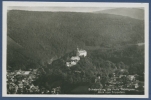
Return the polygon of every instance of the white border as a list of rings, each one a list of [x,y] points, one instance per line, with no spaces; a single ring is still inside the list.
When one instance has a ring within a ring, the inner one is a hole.
[[[2,15],[3,17],[2,22],[3,20],[2,33],[3,31],[2,38],[2,58],[2,97],[62,97],[79,98],[148,98],[149,94],[149,3],[110,3],[104,2],[106,3],[90,2],[27,2],[7,1],[3,1],[3,11]],[[145,8],[145,44],[145,87],[145,95],[59,95],[40,95],[34,94],[30,95],[20,94],[22,95],[16,94],[7,94],[6,81],[6,59],[7,41],[7,8],[10,6],[29,6],[34,7],[32,6],[38,7],[42,6],[49,7],[133,7],[133,8],[137,7],[141,7]]]

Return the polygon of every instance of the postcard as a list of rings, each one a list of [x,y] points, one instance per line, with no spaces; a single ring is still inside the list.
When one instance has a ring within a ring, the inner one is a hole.
[[[2,77],[3,97],[62,97],[85,98],[148,98],[149,90],[148,91],[149,73],[149,3],[115,3],[103,2],[105,3],[97,2],[33,2],[3,1],[3,42],[2,40],[3,46]]]

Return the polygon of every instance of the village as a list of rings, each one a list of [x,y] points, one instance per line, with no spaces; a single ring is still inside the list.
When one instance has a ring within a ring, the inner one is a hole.
[[[23,71],[20,69],[21,70],[16,70],[13,72],[7,72],[7,93],[10,94],[39,94],[50,93],[50,91],[44,88],[40,89],[39,87],[34,85],[33,82],[37,79],[40,74],[38,71],[38,69],[32,69],[29,71]]]
[[[97,94],[131,94],[129,93],[139,94],[144,93],[144,82],[140,81],[139,78],[140,76],[136,74],[134,75],[116,75],[116,73],[113,73],[112,77],[104,84],[104,87],[101,83],[101,79],[100,75],[97,76],[95,80],[95,84],[100,84],[100,87],[98,88],[89,88],[89,91],[93,93],[95,92]]]
[[[130,92],[144,92],[144,82],[143,82],[139,80],[140,76],[136,74],[134,75],[124,74],[120,74],[120,75],[116,73],[112,73],[112,77],[106,82],[104,86],[100,87],[101,88],[106,89],[117,90],[121,91],[119,90],[123,91],[120,93],[126,93],[127,91]],[[87,51],[85,50],[79,50],[79,48],[77,48],[77,51],[76,56],[72,56],[70,60],[71,61],[66,62],[66,66],[69,67],[71,67],[75,65],[80,61],[80,57],[86,57],[87,55]],[[95,80],[95,83],[101,83],[101,77],[102,76],[98,75]],[[121,73],[127,70],[124,69],[120,69]],[[114,92],[117,93],[119,92]],[[80,72],[79,70],[78,72]]]

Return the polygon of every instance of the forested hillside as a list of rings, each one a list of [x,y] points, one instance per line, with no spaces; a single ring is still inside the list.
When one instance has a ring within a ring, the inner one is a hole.
[[[112,8],[114,9],[109,9],[101,11],[97,11],[94,13],[102,13],[111,14],[124,16],[134,18],[135,19],[144,20],[144,9],[142,8]]]
[[[110,49],[112,48],[117,49],[122,46],[140,43],[140,42],[144,42],[144,23],[142,20],[132,19],[134,18],[125,17],[117,15],[105,14],[84,13],[66,12],[42,12],[22,11],[13,10],[8,12],[8,40],[8,49],[7,51],[8,55],[7,59],[8,65],[14,68],[18,65],[21,69],[24,65],[26,69],[29,66],[43,66],[48,63],[51,59],[60,57],[69,52],[73,51],[78,46],[87,50],[106,49]]]

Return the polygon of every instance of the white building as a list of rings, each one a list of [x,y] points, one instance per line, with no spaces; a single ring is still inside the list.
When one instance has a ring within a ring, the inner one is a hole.
[[[70,62],[66,62],[66,66],[69,67],[73,66],[77,64],[78,61],[79,63],[80,57],[81,56],[86,57],[87,55],[87,51],[85,50],[79,50],[79,48],[77,48],[77,51],[76,56],[72,56],[70,60],[72,60]]]
[[[71,66],[70,62],[66,62],[66,66],[68,67],[72,67]]]
[[[127,78],[131,81],[135,80],[135,76],[133,75],[128,75]]]
[[[134,83],[135,88],[138,88],[139,86],[137,82],[135,85]]]
[[[25,75],[29,75],[30,73],[30,71],[26,71],[22,74]]]
[[[70,62],[66,62],[66,66],[69,67],[76,65],[78,63],[76,61],[72,61]]]
[[[71,64],[72,66],[77,64],[77,62],[75,61],[71,61]]]
[[[79,50],[79,48],[77,48],[77,56],[81,56],[86,57],[87,55],[87,51],[85,50]]]
[[[75,61],[79,61],[80,59],[80,57],[78,56],[74,56],[70,58],[72,59],[71,60]]]

